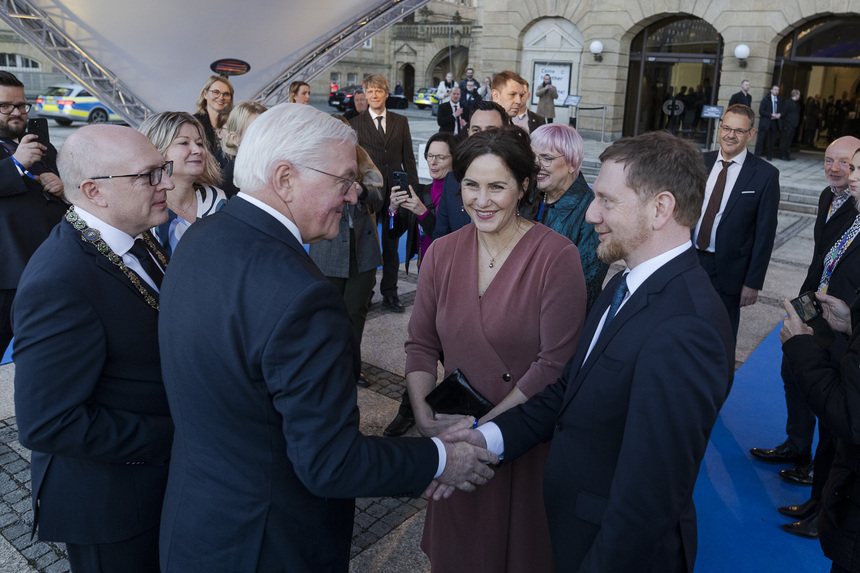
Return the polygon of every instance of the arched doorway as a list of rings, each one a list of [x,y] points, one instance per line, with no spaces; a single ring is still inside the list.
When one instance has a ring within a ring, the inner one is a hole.
[[[410,64],[403,65],[402,76],[402,85],[404,89],[404,94],[408,101],[411,102],[414,96],[415,82],[415,72],[414,67]]]
[[[681,136],[703,143],[710,141],[710,121],[700,119],[702,106],[714,104],[719,84],[719,70],[723,47],[722,39],[715,28],[700,18],[683,15],[664,19],[647,26],[632,40],[624,120],[623,135],[630,136],[661,129],[667,129]]]
[[[459,81],[468,66],[469,48],[462,46],[451,46],[441,51],[431,60],[431,64],[428,67],[426,85],[437,86],[444,78],[449,71],[453,73],[455,81]]]
[[[829,16],[805,23],[790,33],[778,43],[774,68],[773,83],[780,86],[780,97],[788,97],[793,89],[800,90],[803,115],[802,129],[798,129],[798,136],[804,144],[814,147],[824,147],[831,141],[843,135],[860,136],[860,108],[860,43],[857,39],[857,32],[860,21],[859,16]]]

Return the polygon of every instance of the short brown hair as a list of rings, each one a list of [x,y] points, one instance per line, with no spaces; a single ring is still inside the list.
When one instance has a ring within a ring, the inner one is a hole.
[[[491,84],[491,90],[502,91],[508,82],[508,81],[513,80],[521,85],[524,85],[528,90],[528,82],[521,76],[515,72],[506,70],[500,72],[493,77]]]
[[[680,224],[690,228],[695,227],[701,214],[707,176],[700,149],[693,143],[676,137],[667,131],[655,131],[632,137],[620,139],[604,150],[599,158],[603,162],[612,161],[624,165],[627,186],[636,191],[642,201],[649,199],[664,191],[671,193],[675,199],[674,219]]]
[[[369,74],[364,80],[362,85],[365,90],[370,87],[384,90],[387,94],[390,93],[389,83],[386,77],[380,74]]]
[[[748,106],[744,104],[734,104],[728,108],[723,117],[729,113],[733,113],[742,116],[749,118],[750,128],[754,127],[755,123],[755,112]]]

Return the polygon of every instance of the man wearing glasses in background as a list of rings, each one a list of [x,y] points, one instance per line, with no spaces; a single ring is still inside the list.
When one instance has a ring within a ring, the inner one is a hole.
[[[707,153],[703,156],[709,174],[701,215],[692,236],[702,265],[708,273],[712,283],[727,309],[735,337],[737,337],[741,307],[754,304],[763,285],[775,238],[780,193],[778,169],[748,152],[747,146],[754,136],[755,112],[744,104],[734,104],[727,109],[719,127],[720,150]]]
[[[31,258],[21,278],[12,313],[15,332],[15,403],[20,443],[32,451],[31,468],[34,520],[40,540],[66,542],[72,573],[93,572],[157,573],[159,524],[174,428],[162,379],[157,330],[160,285],[168,259],[147,230],[167,221],[166,194],[172,187],[172,167],[145,136],[128,127],[102,124],[80,128],[66,140],[57,159],[67,198],[74,205]]]
[[[56,151],[48,142],[38,143],[36,135],[26,135],[29,106],[26,100],[22,83],[11,73],[0,70],[0,357],[4,353],[13,337],[10,314],[19,279],[29,259],[63,215],[67,206],[63,200],[63,186],[57,174]]]

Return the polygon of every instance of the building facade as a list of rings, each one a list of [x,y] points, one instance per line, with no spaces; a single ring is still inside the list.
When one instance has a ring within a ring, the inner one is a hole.
[[[415,89],[438,84],[448,70],[459,80],[469,65],[480,79],[505,69],[515,70],[531,82],[549,72],[559,92],[556,122],[575,117],[578,129],[586,136],[614,138],[667,128],[703,142],[710,138],[713,122],[700,117],[704,105],[725,106],[745,78],[750,81],[754,109],[773,84],[781,87],[783,98],[798,88],[803,102],[818,95],[821,110],[829,105],[840,109],[836,119],[856,120],[860,95],[860,46],[857,41],[860,18],[857,0],[800,0],[788,4],[755,0],[629,0],[600,3],[581,1],[509,0],[435,0],[408,19],[389,28],[333,66],[311,86],[316,93],[327,93],[330,81],[342,86],[358,84],[367,73],[378,72],[388,76],[393,90],[398,80],[409,97]],[[580,96],[578,107],[564,107],[568,95]]]

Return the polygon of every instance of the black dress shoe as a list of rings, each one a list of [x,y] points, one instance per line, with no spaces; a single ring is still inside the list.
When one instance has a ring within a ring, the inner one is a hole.
[[[800,520],[804,520],[816,513],[819,500],[811,498],[802,504],[794,506],[784,506],[778,507],[778,511],[782,514],[791,518]]]
[[[813,481],[814,467],[812,462],[789,469],[781,470],[779,474],[781,478],[788,482],[796,485],[809,486],[813,486]]]
[[[791,463],[796,465],[800,465],[808,462],[810,458],[808,454],[799,454],[785,444],[782,444],[772,449],[756,448],[752,448],[749,453],[757,459],[766,463],[781,464],[786,464]]]
[[[787,532],[807,539],[818,539],[819,535],[818,530],[818,515],[817,513],[806,519],[790,524],[785,524],[781,525],[782,529]]]
[[[386,295],[383,298],[382,306],[396,313],[404,313],[404,308],[399,299],[398,295],[391,295],[393,296]]]
[[[369,382],[364,373],[360,373],[359,377],[357,381],[357,386],[364,388],[366,388],[369,386]]]
[[[394,420],[383,430],[383,435],[387,437],[396,437],[401,436],[414,426],[415,422],[414,418],[408,418],[398,413]]]

